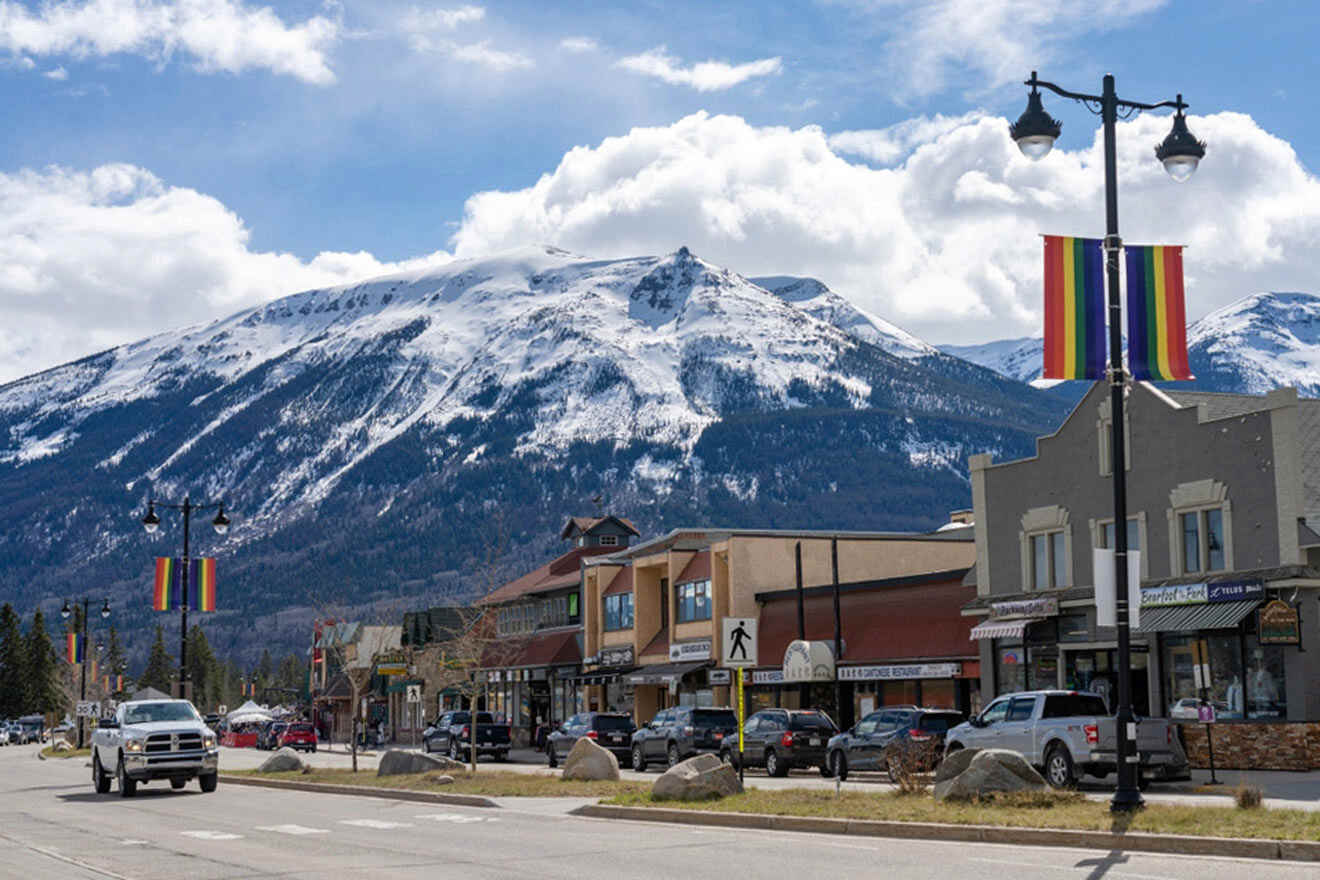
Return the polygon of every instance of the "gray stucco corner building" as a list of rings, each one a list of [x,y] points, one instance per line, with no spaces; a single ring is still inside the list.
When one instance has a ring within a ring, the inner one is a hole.
[[[1197,702],[1203,691],[1217,711],[1212,741],[1219,766],[1320,770],[1320,400],[1303,399],[1290,387],[1263,396],[1167,391],[1146,383],[1132,384],[1125,409],[1127,450],[1128,546],[1140,550],[1140,622],[1133,627],[1132,694],[1137,715],[1171,717],[1186,722],[1181,730],[1194,763],[1204,763],[1207,727],[1197,722]],[[1114,546],[1108,386],[1097,382],[1054,435],[1039,438],[1035,457],[997,464],[986,453],[970,459],[977,547],[976,596],[962,611],[977,620],[971,636],[979,643],[983,697],[1039,687],[1076,688],[1116,697],[1116,642],[1114,629],[1096,625],[1093,551]]]

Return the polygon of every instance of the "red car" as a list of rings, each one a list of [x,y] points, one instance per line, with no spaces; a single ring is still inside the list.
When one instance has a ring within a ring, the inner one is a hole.
[[[277,738],[277,748],[288,747],[297,750],[304,750],[315,753],[317,746],[317,739],[313,726],[309,723],[292,723]]]

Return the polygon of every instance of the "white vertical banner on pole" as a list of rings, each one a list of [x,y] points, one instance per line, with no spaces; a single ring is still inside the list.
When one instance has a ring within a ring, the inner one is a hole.
[[[1095,587],[1095,603],[1097,611],[1097,627],[1116,627],[1116,578],[1115,551],[1107,548],[1094,548],[1093,553],[1093,567]],[[1139,627],[1141,594],[1140,585],[1140,551],[1131,550],[1127,551],[1129,624],[1132,628]]]

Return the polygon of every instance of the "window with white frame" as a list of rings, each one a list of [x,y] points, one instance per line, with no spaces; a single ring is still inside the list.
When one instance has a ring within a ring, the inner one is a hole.
[[[1022,549],[1022,586],[1024,591],[1056,589],[1072,585],[1072,551],[1068,511],[1056,505],[1046,507],[1034,508],[1023,515],[1020,537]]]
[[[599,538],[599,542],[601,546],[618,546],[618,536],[614,535],[601,535]]]
[[[706,579],[677,585],[677,622],[682,623],[694,621],[711,619],[711,601],[710,581]]]
[[[1211,479],[1190,483],[1181,484],[1170,493],[1171,508],[1168,513],[1170,534],[1171,571],[1181,575],[1230,570],[1233,566],[1231,534],[1231,506],[1227,497],[1227,486]]]
[[[1127,544],[1129,551],[1136,551],[1140,553],[1140,573],[1143,578],[1149,577],[1149,555],[1143,552],[1148,541],[1147,530],[1147,517],[1143,511],[1128,518],[1127,535]],[[1113,519],[1107,520],[1091,520],[1090,525],[1093,547],[1101,549],[1113,549],[1115,542],[1115,533]]]

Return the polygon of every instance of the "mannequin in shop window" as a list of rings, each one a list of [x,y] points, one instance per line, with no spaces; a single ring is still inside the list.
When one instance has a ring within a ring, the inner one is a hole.
[[[1226,700],[1230,713],[1236,713],[1236,717],[1241,717],[1243,710],[1243,688],[1239,677],[1235,674],[1227,689],[1226,696]]]
[[[1278,688],[1274,678],[1260,661],[1260,657],[1256,657],[1257,663],[1251,677],[1252,689],[1251,699],[1254,705],[1269,707],[1278,702],[1279,698]]]

